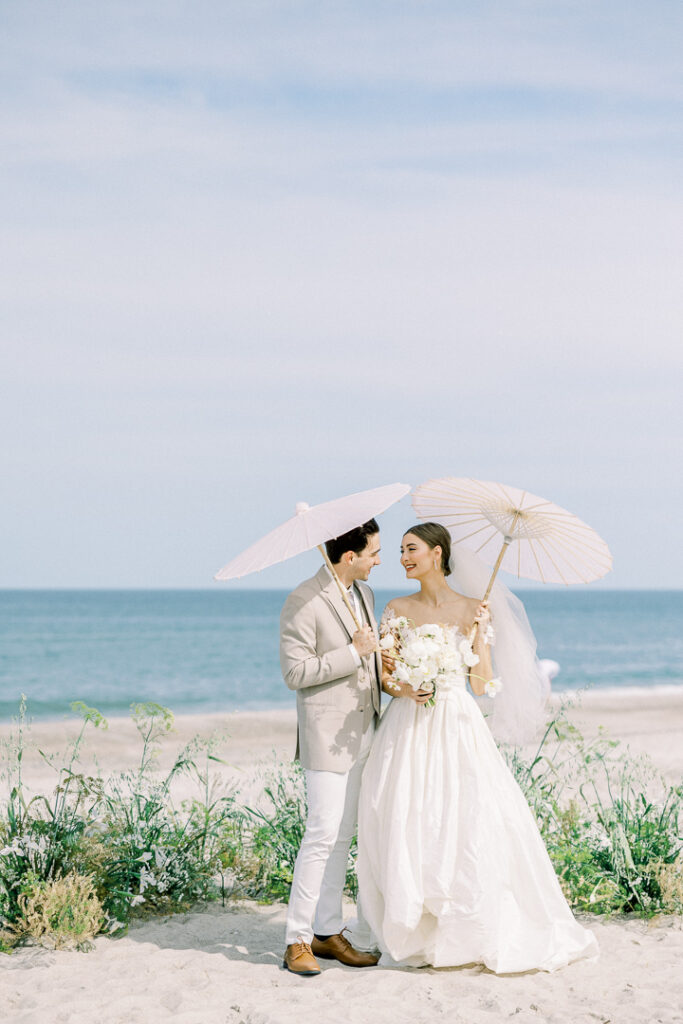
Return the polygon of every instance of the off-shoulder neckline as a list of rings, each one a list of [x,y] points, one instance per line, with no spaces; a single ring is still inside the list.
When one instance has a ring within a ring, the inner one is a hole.
[[[396,613],[393,617],[400,618],[405,618],[409,621],[410,627],[414,629],[426,626],[436,626],[443,629],[454,629],[464,637],[467,637],[467,632],[460,624],[441,622],[422,622],[418,623],[413,620],[411,620],[409,616]],[[384,619],[386,611],[386,607],[381,618]]]

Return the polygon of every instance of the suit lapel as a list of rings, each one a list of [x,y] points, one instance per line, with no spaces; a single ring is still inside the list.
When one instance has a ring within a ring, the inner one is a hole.
[[[326,567],[322,567],[318,575],[318,578],[322,588],[321,595],[335,614],[348,634],[350,641],[356,631],[356,625],[341,596],[336,581],[332,579]]]
[[[374,652],[375,678],[373,688],[373,703],[375,710],[379,713],[381,697],[381,688],[382,668],[381,655],[379,651]],[[360,585],[356,587],[356,591],[360,596],[364,608],[367,616],[367,620],[371,625],[376,634],[378,632],[373,610],[366,598],[365,587]]]
[[[324,565],[315,576],[321,587],[321,595],[340,622],[351,640],[356,630],[356,626],[341,596],[336,582],[331,576],[328,570]],[[372,696],[373,705],[378,715],[380,710],[381,694],[380,680],[382,672],[381,657],[379,652],[375,652],[374,657],[375,672],[373,673]],[[363,587],[357,585],[355,589],[365,610],[368,621],[376,632],[377,628],[372,609],[367,600]],[[367,665],[369,659],[364,659]]]

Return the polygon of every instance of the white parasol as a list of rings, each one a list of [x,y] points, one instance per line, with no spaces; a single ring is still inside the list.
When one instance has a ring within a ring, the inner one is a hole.
[[[358,628],[361,626],[323,546],[324,542],[338,537],[359,526],[385,511],[410,491],[410,485],[396,483],[353,494],[313,506],[303,502],[297,503],[295,515],[256,542],[222,568],[215,576],[215,580],[232,580],[256,572],[313,548],[318,547],[339,588],[342,597]]]
[[[594,530],[570,512],[547,500],[511,486],[468,478],[445,477],[429,480],[415,489],[412,498],[413,507],[421,520],[439,522],[449,529],[454,544],[461,544],[475,551],[484,562],[494,567],[483,600],[487,601],[499,568],[521,577],[555,583],[571,584],[586,583],[604,576],[611,570],[612,557],[606,544]]]

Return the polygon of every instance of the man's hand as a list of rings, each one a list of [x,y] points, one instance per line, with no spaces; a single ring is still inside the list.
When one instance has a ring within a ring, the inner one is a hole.
[[[367,656],[373,653],[378,647],[377,640],[371,626],[364,626],[353,635],[352,640],[354,646],[361,657]]]

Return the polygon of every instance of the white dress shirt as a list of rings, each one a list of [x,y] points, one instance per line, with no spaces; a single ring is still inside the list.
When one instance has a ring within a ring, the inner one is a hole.
[[[355,612],[357,620],[362,624],[363,622],[363,614],[360,605],[358,594],[353,584],[346,589],[346,594],[351,606]],[[355,660],[357,667],[360,667],[362,663],[361,657],[352,641],[349,645]],[[329,578],[333,578],[328,566]]]

